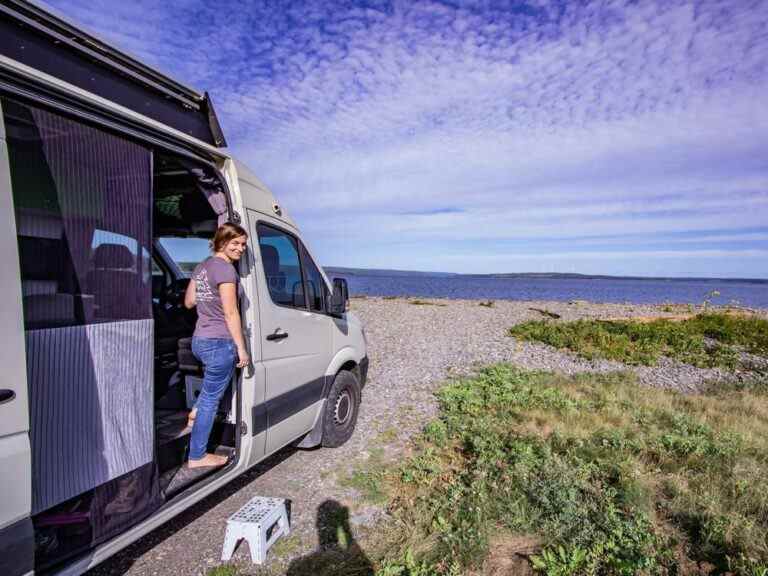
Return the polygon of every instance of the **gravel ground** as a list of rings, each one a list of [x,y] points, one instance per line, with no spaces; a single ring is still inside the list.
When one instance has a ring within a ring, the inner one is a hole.
[[[648,305],[496,301],[492,307],[480,306],[477,301],[431,300],[432,305],[417,305],[405,299],[355,298],[351,307],[366,325],[371,366],[357,427],[353,438],[341,448],[304,451],[286,449],[91,572],[92,575],[198,575],[218,564],[227,517],[255,495],[283,497],[292,501],[292,536],[279,544],[277,553],[271,552],[270,573],[283,574],[291,560],[312,551],[317,545],[316,512],[323,502],[332,498],[349,509],[351,530],[359,539],[376,522],[382,511],[363,503],[354,489],[341,487],[338,480],[347,476],[354,466],[363,464],[374,448],[383,449],[386,456],[395,458],[409,438],[437,413],[432,392],[448,377],[470,373],[479,366],[497,362],[510,362],[527,369],[542,369],[569,374],[585,371],[603,372],[627,368],[618,362],[584,360],[544,345],[518,341],[506,335],[507,328],[516,323],[545,317],[537,308],[560,315],[563,320],[673,315],[662,311],[662,307]],[[696,391],[705,381],[725,376],[717,369],[699,369],[667,359],[655,367],[634,368],[641,382],[649,386],[671,388],[686,392]],[[249,563],[247,546],[241,545],[233,559],[243,574],[263,574]],[[768,319],[768,309],[758,312]]]

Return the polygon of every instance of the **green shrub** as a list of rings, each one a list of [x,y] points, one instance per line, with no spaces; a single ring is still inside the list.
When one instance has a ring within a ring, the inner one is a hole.
[[[722,367],[733,369],[738,363],[738,347],[755,354],[768,354],[768,321],[755,317],[711,313],[698,315],[690,319],[679,322],[661,319],[645,323],[625,321],[579,320],[574,322],[556,323],[545,321],[532,321],[513,326],[509,331],[509,335],[528,340],[539,341],[558,348],[571,350],[588,359],[602,358],[615,360],[631,365],[654,365],[661,356],[667,356],[700,367]]]
[[[694,397],[639,387],[630,374],[580,375],[569,378],[546,373],[526,372],[502,364],[483,370],[478,377],[451,383],[439,392],[440,419],[426,427],[414,454],[391,475],[396,497],[389,507],[396,524],[408,528],[408,535],[384,554],[385,574],[452,574],[480,564],[486,555],[494,533],[534,535],[543,545],[532,561],[535,569],[546,574],[625,574],[680,573],[682,565],[705,561],[738,574],[757,574],[768,563],[768,398],[751,390]]]

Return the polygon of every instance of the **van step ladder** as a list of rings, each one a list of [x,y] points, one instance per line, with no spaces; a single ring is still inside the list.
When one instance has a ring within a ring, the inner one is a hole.
[[[282,536],[291,533],[284,499],[257,496],[253,498],[228,519],[221,561],[229,561],[240,540],[245,539],[249,545],[252,562],[260,565],[265,562],[268,549]]]

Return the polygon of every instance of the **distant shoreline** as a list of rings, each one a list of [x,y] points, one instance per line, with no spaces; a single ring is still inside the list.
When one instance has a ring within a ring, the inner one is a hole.
[[[768,279],[752,278],[683,277],[620,276],[606,275],[594,275],[574,273],[538,273],[534,272],[522,273],[469,274],[453,273],[412,271],[379,269],[365,269],[329,266],[323,268],[328,275],[337,274],[352,276],[383,277],[418,277],[459,278],[517,279],[562,279],[585,280],[628,280],[637,281],[702,282],[746,283],[755,284],[768,284]]]
[[[407,295],[378,295],[354,293],[350,293],[350,299],[360,301],[378,301],[395,303],[397,302],[429,307],[459,303],[483,306],[493,309],[498,304],[503,304],[540,307],[559,307],[564,306],[575,309],[593,308],[597,310],[604,308],[622,307],[631,310],[640,310],[662,314],[696,314],[709,311],[720,312],[727,310],[749,312],[768,317],[768,307],[743,305],[738,303],[727,303],[679,302],[645,302],[619,301],[605,301],[575,298],[568,300],[525,298],[498,298],[494,299],[461,297]]]

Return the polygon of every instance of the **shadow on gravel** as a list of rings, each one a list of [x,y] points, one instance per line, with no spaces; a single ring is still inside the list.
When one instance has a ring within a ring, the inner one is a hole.
[[[194,522],[213,508],[228,498],[234,495],[263,474],[287,459],[299,450],[295,447],[288,446],[257,465],[251,469],[145,536],[100,565],[87,572],[84,576],[121,576],[127,573],[136,561],[153,548],[157,546],[189,524]],[[220,539],[223,546],[224,528],[224,518],[220,525],[221,531],[210,536]]]
[[[325,501],[318,507],[316,523],[319,542],[317,551],[292,561],[287,569],[286,576],[313,576],[317,575],[328,576],[373,576],[374,572],[372,564],[353,536],[349,522],[349,509],[336,501],[330,499]]]

